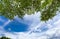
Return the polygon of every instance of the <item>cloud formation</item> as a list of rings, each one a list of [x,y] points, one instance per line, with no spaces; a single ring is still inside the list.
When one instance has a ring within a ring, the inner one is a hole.
[[[2,30],[0,26],[0,36],[5,35],[3,36],[9,37],[13,39],[55,39],[55,38],[58,39],[59,39],[60,35],[60,17],[59,19],[60,15],[60,14],[57,14],[51,21],[51,19],[45,23],[46,22],[42,22],[38,19],[40,19],[40,16],[38,12],[36,15],[36,12],[33,16],[33,14],[31,15],[26,15],[24,16],[24,20],[22,20],[22,22],[25,21],[23,22],[29,25],[29,31],[27,32],[6,32],[3,28]],[[17,20],[20,20],[18,17]],[[8,23],[6,22],[7,25],[9,22],[8,20]],[[58,38],[56,38],[56,37],[57,37]]]

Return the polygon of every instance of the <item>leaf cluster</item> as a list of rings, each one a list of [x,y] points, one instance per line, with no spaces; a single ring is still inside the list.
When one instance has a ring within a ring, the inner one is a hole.
[[[60,11],[59,7],[60,9],[60,0],[0,0],[0,15],[3,16],[8,17],[6,18],[13,19],[14,17],[14,16],[18,15],[18,17],[23,18],[24,15],[26,14],[31,15],[29,14],[34,14],[36,12],[42,12],[40,13],[41,15],[41,19],[42,21],[46,21],[52,18],[56,15],[56,11]]]

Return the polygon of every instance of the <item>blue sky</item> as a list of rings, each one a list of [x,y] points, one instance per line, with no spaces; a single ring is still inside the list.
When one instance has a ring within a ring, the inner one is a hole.
[[[46,35],[52,36],[57,30],[59,35],[60,33],[59,34],[60,26],[60,16],[59,12],[57,12],[58,14],[54,17],[53,18],[53,19],[48,20],[46,23],[41,21],[40,20],[40,13],[39,15],[40,12],[30,15],[27,15],[27,14],[22,18],[24,19],[20,19],[20,18],[16,16],[14,20],[13,21],[6,18],[2,16],[0,16],[0,36],[4,35],[8,37],[11,37],[13,39],[18,39],[16,38],[21,39],[26,39],[24,38],[29,39],[47,39],[49,37]],[[23,38],[23,36],[24,36],[24,37]]]
[[[18,20],[13,20],[13,21],[9,23],[9,24],[4,27],[5,30],[12,32],[23,32],[27,31],[28,27],[28,25],[17,21]],[[10,29],[12,30],[9,30]]]
[[[7,21],[9,20],[3,16],[0,16],[0,26],[1,26]]]
[[[14,20],[8,23],[8,24],[4,26],[4,30],[8,32],[23,32],[28,31],[28,24],[22,23],[21,21],[24,21],[22,20],[21,19],[20,22],[18,20],[14,19]],[[1,28],[4,24],[5,23],[10,19],[4,18],[6,17],[1,16],[0,18],[0,20],[1,18],[0,23]]]

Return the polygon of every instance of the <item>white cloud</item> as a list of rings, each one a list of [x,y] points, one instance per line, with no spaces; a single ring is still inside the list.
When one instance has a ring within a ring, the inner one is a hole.
[[[59,36],[60,35],[60,21],[59,20],[60,20],[60,18],[59,18],[60,15],[59,14],[56,17],[53,18],[54,19],[47,22],[48,23],[40,22],[39,18],[40,16],[39,16],[39,13],[37,13],[37,15],[35,14],[35,15],[25,15],[24,20],[26,22],[27,21],[27,24],[29,24],[30,25],[30,30],[28,32],[20,32],[18,33],[18,32],[13,33],[13,32],[7,32],[5,31],[4,30],[2,31],[1,29],[0,34],[4,34],[5,36],[12,38],[12,39],[47,39],[49,38],[55,34],[56,34],[56,36]],[[40,32],[32,32],[38,30],[39,31],[39,28],[41,28],[42,26],[46,26],[49,29],[47,31],[42,32],[40,31]],[[6,22],[7,25],[9,22]],[[54,27],[53,25],[55,25]],[[56,20],[58,20],[56,21]],[[57,18],[58,17],[58,18]],[[40,32],[41,32],[41,33]],[[0,36],[1,36],[1,35]]]
[[[27,15],[27,13],[24,17],[24,20],[29,24],[30,22],[31,26],[33,24],[38,24],[40,21],[40,13],[39,12],[31,15]]]

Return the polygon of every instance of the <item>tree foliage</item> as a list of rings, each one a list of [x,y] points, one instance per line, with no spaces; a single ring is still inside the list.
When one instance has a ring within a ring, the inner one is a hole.
[[[10,38],[3,36],[1,37],[0,38],[1,39],[10,39]]]
[[[13,16],[19,15],[17,16],[21,18],[26,14],[30,14],[28,15],[33,14],[36,12],[41,12],[41,19],[42,21],[46,21],[50,19],[56,15],[56,11],[59,10],[60,6],[60,0],[0,0],[0,15],[3,16],[7,17],[8,18],[13,19],[15,17]]]

